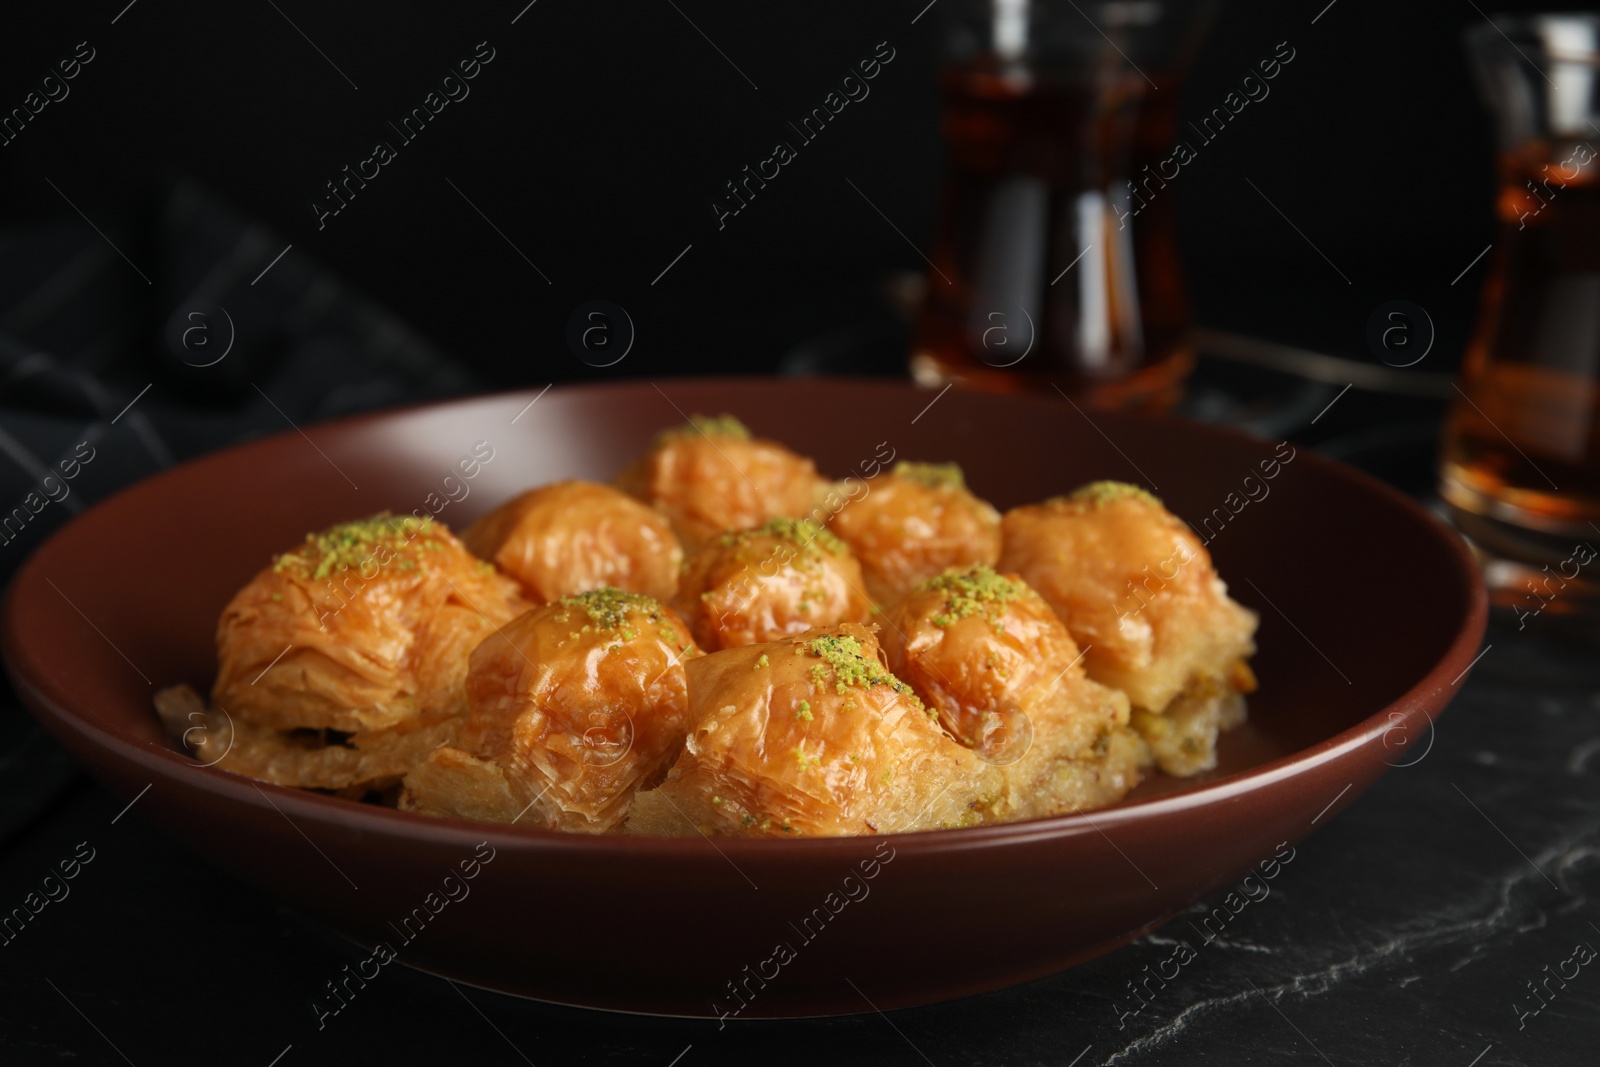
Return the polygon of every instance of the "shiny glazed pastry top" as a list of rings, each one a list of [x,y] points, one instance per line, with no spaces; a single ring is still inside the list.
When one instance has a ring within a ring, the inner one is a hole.
[[[666,516],[686,549],[691,551],[723,532],[757,526],[775,517],[803,517],[811,511],[825,485],[812,462],[777,443],[753,437],[742,423],[728,415],[712,418],[696,415],[686,425],[660,433],[649,451],[617,478],[617,487],[658,509]]]
[[[990,814],[1000,820],[1058,814],[1112,803],[1138,784],[1149,758],[1139,738],[1129,729],[1130,709],[1126,695],[1087,678],[1078,646],[1048,605],[1015,574],[1002,574],[982,565],[929,579],[886,615],[883,642],[890,668],[913,687],[938,714],[942,727],[956,740],[999,768],[1004,785]]]
[[[648,596],[606,588],[566,598],[524,614],[481,643],[473,654],[466,685],[469,708],[457,745],[440,748],[407,776],[400,806],[432,813],[504,822],[521,821],[556,829],[602,832],[619,824],[636,789],[656,783],[679,753],[689,721],[685,661],[698,653],[683,623],[668,609]]]
[[[980,821],[982,807],[999,782],[993,769],[972,752],[951,740],[912,690],[884,667],[873,631],[852,623],[709,654],[688,663],[692,726],[682,755],[658,790],[639,795],[629,827],[632,832],[777,837],[887,833],[965,825]]]
[[[863,494],[847,503],[830,521],[830,528],[846,542],[861,562],[870,597],[885,608],[909,594],[921,582],[952,568],[962,569],[976,564],[995,565],[1000,553],[1000,516],[992,506],[970,493],[958,465],[899,462],[890,471],[867,480]]]
[[[869,620],[871,610],[859,565],[845,544],[815,521],[779,518],[752,529],[726,533],[708,541],[686,561],[677,608],[689,624],[699,645],[708,651],[765,642],[812,628]]]
[[[453,714],[465,709],[464,682],[470,653],[484,637],[528,607],[515,583],[469,553],[445,527],[431,519],[382,515],[309,534],[301,545],[281,555],[241,589],[223,611],[217,629],[218,669],[212,700],[237,720],[278,729],[325,729],[353,733],[391,727],[426,712]]]
[[[1045,503],[1016,508],[1005,514],[1002,568],[1020,574],[1053,608],[1076,640],[1088,649],[1085,657],[1091,677],[1125,691],[1134,704],[1158,711],[1166,707],[1196,673],[1224,672],[1254,652],[1255,615],[1229,598],[1205,548],[1191,530],[1146,491],[1124,483],[1096,482]]]
[[[676,591],[683,553],[663,514],[609,486],[570,479],[530,490],[502,504],[464,530],[460,538],[468,549],[520,583],[527,597],[541,603],[608,586],[668,601]]]

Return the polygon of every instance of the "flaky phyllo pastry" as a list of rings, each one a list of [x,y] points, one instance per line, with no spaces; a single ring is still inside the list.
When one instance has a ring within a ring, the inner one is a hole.
[[[864,592],[862,569],[845,544],[814,520],[777,519],[751,529],[724,534],[705,543],[686,563],[676,608],[689,624],[699,645],[709,651],[764,642],[817,627],[868,621],[872,606]]]
[[[503,572],[517,581],[536,604],[607,586],[668,600],[676,590],[684,554],[664,515],[614,488],[590,482],[565,481],[524,492],[473,523],[462,533],[462,542],[476,555],[495,564]]]
[[[889,666],[926,698],[950,736],[1000,767],[1003,786],[989,814],[998,819],[1034,817],[1102,806],[1119,799],[1138,783],[1150,756],[1129,725],[1129,699],[1121,692],[1096,683],[1085,674],[1077,644],[1045,602],[1015,575],[1000,575],[985,565],[929,579],[888,614],[885,624]]]
[[[687,549],[692,551],[704,542],[727,531],[751,528],[773,518],[807,516],[827,487],[811,460],[797,455],[776,442],[755,438],[741,422],[728,415],[711,418],[695,415],[686,425],[662,432],[648,452],[618,477],[617,487],[662,511]]]
[[[722,415],[664,432],[612,486],[573,480],[532,488],[476,520],[458,540],[435,520],[382,515],[309,534],[249,581],[223,610],[217,629],[217,674],[208,700],[186,685],[161,690],[155,702],[170,735],[199,762],[258,779],[396,806],[423,815],[578,832],[791,838],[952,828],[1083,811],[1118,802],[1150,772],[1189,776],[1215,767],[1218,734],[1244,721],[1256,616],[1230,599],[1202,543],[1150,494],[1110,481],[1001,515],[969,489],[955,464],[906,463],[831,495],[813,463]]]
[[[681,832],[753,836],[832,835],[899,832],[976,823],[999,781],[993,768],[948,737],[914,691],[887,671],[871,630],[846,623],[831,630],[817,630],[765,644],[725,650],[689,663],[692,727],[683,754],[658,790],[639,797],[635,829],[645,832]]]
[[[1004,515],[1003,568],[1017,573],[1040,593],[1083,647],[1089,677],[1125,692],[1133,705],[1133,725],[1149,744],[1158,766],[1168,774],[1187,775],[1214,767],[1216,735],[1245,721],[1244,695],[1256,687],[1246,659],[1255,652],[1256,615],[1229,598],[1205,548],[1191,530],[1147,492],[1121,483],[1097,482],[1043,504],[1017,508]]]
[[[224,609],[217,630],[218,671],[208,708],[187,688],[165,691],[157,701],[169,730],[187,738],[201,761],[285,785],[361,791],[392,785],[414,762],[451,737],[465,704],[464,683],[468,657],[480,640],[527,608],[515,584],[472,555],[441,525],[425,518],[379,516],[314,533],[254,577]]]
[[[831,530],[849,544],[864,569],[867,591],[877,603],[886,607],[905,597],[921,582],[951,568],[962,569],[976,564],[995,565],[1001,549],[1000,516],[993,507],[967,490],[961,468],[952,462],[939,464],[899,462],[890,471],[866,481],[866,493],[847,503],[831,520]]]
[[[557,829],[602,832],[619,825],[637,788],[658,782],[681,748],[690,718],[684,661],[698,652],[683,622],[653,598],[608,588],[566,598],[523,615],[476,648],[466,683],[469,707],[457,746],[441,746],[406,778],[400,807],[431,813],[503,822],[522,821]]]

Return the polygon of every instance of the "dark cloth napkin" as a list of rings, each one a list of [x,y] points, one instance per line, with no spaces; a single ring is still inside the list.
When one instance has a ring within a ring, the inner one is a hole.
[[[285,241],[191,181],[175,180],[135,199],[137,205],[120,218],[58,222],[0,235],[0,581],[8,580],[31,549],[93,502],[177,462],[245,439],[352,413],[471,391],[477,384],[425,338]],[[7,838],[41,811],[76,772],[5,689],[0,705],[0,840]]]

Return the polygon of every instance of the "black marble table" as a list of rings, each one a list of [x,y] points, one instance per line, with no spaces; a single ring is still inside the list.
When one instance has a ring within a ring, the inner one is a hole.
[[[1244,887],[1225,926],[1204,917],[1229,903],[1224,892],[1147,938],[1069,972],[1013,989],[913,1010],[809,1021],[729,1023],[624,1016],[551,1006],[461,987],[403,968],[389,969],[320,1030],[308,1004],[324,980],[361,953],[310,921],[206,865],[84,778],[0,851],[0,904],[9,910],[76,856],[76,877],[53,884],[54,899],[0,950],[0,1063],[20,1065],[420,1063],[681,1065],[780,1062],[965,1065],[1411,1064],[1475,1067],[1600,1063],[1600,961],[1584,966],[1579,945],[1600,946],[1600,658],[1593,646],[1569,645],[1534,618],[1525,631],[1493,626],[1480,663],[1432,734],[1395,747],[1395,768],[1349,809],[1316,828],[1271,881]],[[1402,592],[1374,594],[1373,611],[1405,610]],[[994,886],[994,901],[965,904],[968,915],[1004,905],[1004,885]],[[693,918],[685,922],[685,951],[693,951]]]

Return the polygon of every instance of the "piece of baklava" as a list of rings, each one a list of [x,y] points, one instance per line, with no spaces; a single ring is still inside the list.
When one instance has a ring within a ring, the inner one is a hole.
[[[688,623],[700,647],[708,651],[766,642],[815,627],[829,627],[845,622],[867,622],[871,611],[860,567],[845,544],[814,520],[778,518],[752,529],[726,533],[708,541],[687,560],[676,607]]]
[[[928,579],[887,614],[883,636],[889,667],[937,711],[943,727],[959,742],[999,768],[1005,784],[992,813],[1001,820],[1037,817],[1101,807],[1119,800],[1139,783],[1150,756],[1139,736],[1130,729],[1128,697],[1087,678],[1076,643],[1047,604],[1018,577],[980,566]]]
[[[1256,686],[1247,660],[1253,653],[1257,616],[1231,599],[1204,546],[1187,526],[1145,490],[1118,482],[1095,482],[1067,496],[1011,510],[1004,515],[1002,568],[1017,573],[1046,599],[1084,651],[1089,677],[1127,693],[1133,705],[1133,725],[1148,742],[1158,766],[1168,774],[1189,775],[1215,767],[1217,733],[1242,724],[1246,716],[1244,695]]]
[[[636,796],[628,832],[785,837],[888,833],[966,825],[981,821],[1000,783],[996,769],[949,738],[910,688],[887,671],[872,630],[852,623],[722,651],[691,661],[688,666],[692,726],[683,753],[660,787]]]
[[[865,493],[848,503],[829,521],[830,528],[851,547],[862,566],[868,593],[878,605],[889,606],[906,596],[921,582],[952,568],[996,564],[1001,549],[1000,513],[967,490],[959,465],[899,462],[890,471],[865,481]]]
[[[696,415],[687,424],[660,433],[650,450],[615,480],[618,488],[664,512],[687,551],[726,531],[749,528],[778,517],[803,517],[811,512],[826,484],[811,461],[772,441],[755,438],[743,424],[728,414],[712,418]]]
[[[510,500],[470,525],[461,535],[462,542],[478,557],[492,561],[501,571],[521,583],[526,596],[539,604],[607,586],[666,600],[675,593],[684,554],[668,522],[658,512],[615,488],[597,483],[569,480],[533,489]]]
[[[436,745],[449,740],[466,705],[465,680],[469,655],[479,641],[528,608],[516,584],[473,555],[442,525],[430,519],[382,515],[309,534],[300,546],[279,556],[236,594],[221,615],[217,632],[218,671],[209,708],[186,686],[160,694],[156,703],[170,732],[188,742],[201,762],[287,785],[349,791],[386,788]]]
[[[465,687],[470,707],[456,744],[440,747],[406,777],[399,806],[425,813],[590,833],[611,831],[623,819],[635,790],[658,782],[680,750],[689,721],[688,692],[684,663],[698,652],[686,627],[671,610],[648,596],[605,588],[562,599],[523,614],[474,650]]]

